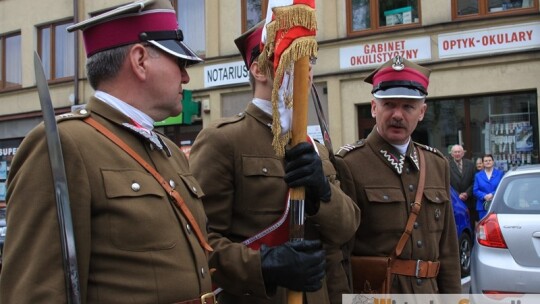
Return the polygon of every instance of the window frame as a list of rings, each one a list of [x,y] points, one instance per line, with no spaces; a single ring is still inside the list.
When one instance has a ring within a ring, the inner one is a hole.
[[[75,75],[67,76],[56,78],[56,27],[63,25],[70,24],[74,24],[73,19],[65,19],[59,21],[53,22],[39,26],[37,26],[38,36],[38,43],[37,47],[39,56],[40,56],[44,62],[43,55],[43,48],[42,50],[43,42],[43,31],[47,28],[50,32],[50,56],[49,60],[50,64],[50,68],[49,75],[46,75],[48,82],[52,83],[70,81],[74,79]],[[73,68],[74,74],[76,70],[75,65],[75,61],[73,62],[74,70]],[[74,40],[79,38],[75,35]],[[75,50],[74,45],[72,47],[74,52]],[[74,54],[75,58],[79,54]]]
[[[10,91],[15,90],[22,88],[22,78],[21,83],[14,85],[8,86],[6,85],[7,81],[7,54],[6,52],[7,48],[6,39],[17,36],[21,37],[21,41],[22,40],[21,31],[12,32],[8,33],[0,34],[0,92]],[[21,56],[20,70],[22,76],[22,58]],[[23,52],[22,51],[22,42],[21,43],[19,51]]]
[[[196,54],[198,56],[201,58],[205,59],[206,58],[207,48],[208,47],[206,41],[204,41],[204,51],[201,53],[197,52],[197,50],[193,50]],[[176,17],[178,22],[179,14],[179,9],[178,0],[173,0],[175,1],[171,1],[173,7],[176,13]],[[206,22],[206,2],[204,4],[204,22]],[[205,34],[203,38],[201,39],[206,39],[206,34],[207,30],[205,25]],[[179,28],[185,33],[186,29],[182,28]],[[201,1],[205,1],[206,0],[199,0]],[[189,46],[189,43],[185,43],[188,44]],[[185,37],[186,33],[184,36]]]
[[[479,19],[490,18],[494,18],[503,16],[522,15],[532,13],[537,13],[539,5],[539,0],[530,0],[533,2],[533,6],[525,8],[515,8],[510,10],[494,12],[488,12],[488,4],[489,0],[476,0],[478,4],[478,13],[476,14],[463,15],[463,16],[458,15],[458,0],[452,0],[451,5],[452,21],[462,20]]]
[[[370,5],[369,7],[370,17],[370,27],[366,29],[360,30],[353,30],[352,17],[353,19],[352,8],[352,0],[346,0],[346,16],[347,36],[360,36],[384,32],[388,32],[412,28],[417,28],[422,26],[422,17],[421,0],[417,0],[418,22],[414,22],[407,24],[402,24],[387,26],[381,26],[379,20],[379,0],[368,0]]]
[[[243,33],[250,29],[248,28],[247,27],[247,1],[250,1],[248,0],[241,0],[241,32]],[[266,17],[266,13],[268,6],[268,4],[269,0],[260,0],[261,2],[261,10],[260,14],[261,18],[261,21],[265,19]]]

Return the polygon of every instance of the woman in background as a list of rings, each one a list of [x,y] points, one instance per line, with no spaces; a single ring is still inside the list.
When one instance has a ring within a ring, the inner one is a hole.
[[[476,173],[473,188],[473,193],[477,200],[476,208],[478,215],[480,221],[486,214],[494,194],[504,174],[503,171],[494,168],[494,160],[492,154],[486,154],[482,157],[483,163],[483,169]]]
[[[482,170],[483,170],[484,166],[483,168],[483,161],[481,157],[478,157],[476,160],[476,171],[478,172]]]

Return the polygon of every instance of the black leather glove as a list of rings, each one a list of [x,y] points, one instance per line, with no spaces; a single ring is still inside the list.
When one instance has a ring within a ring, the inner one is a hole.
[[[322,162],[319,156],[316,152],[312,144],[303,141],[285,152],[285,175],[284,179],[289,187],[305,187],[306,193],[306,204],[305,206],[307,215],[313,215],[319,211],[319,201],[327,202],[331,200],[331,190],[329,182],[324,173],[322,166]]]
[[[281,286],[291,290],[300,291],[311,292],[319,290],[322,286],[322,280],[325,274],[325,255],[320,240],[304,240],[300,241],[289,242],[275,247],[270,247],[262,245],[260,249],[262,272],[267,290],[270,294],[274,293],[276,286]]]

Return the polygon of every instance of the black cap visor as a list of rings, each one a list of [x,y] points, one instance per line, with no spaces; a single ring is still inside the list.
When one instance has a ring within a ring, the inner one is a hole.
[[[174,40],[148,40],[148,43],[150,43],[156,47],[174,56],[186,61],[188,66],[203,62],[203,60],[199,57],[186,45],[182,41]]]

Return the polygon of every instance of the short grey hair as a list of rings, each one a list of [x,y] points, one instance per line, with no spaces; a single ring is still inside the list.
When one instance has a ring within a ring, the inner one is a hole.
[[[90,84],[93,89],[97,90],[101,82],[107,80],[114,78],[118,74],[127,55],[130,49],[134,45],[130,44],[130,45],[123,46],[103,51],[96,53],[87,59],[86,65],[87,75]]]

